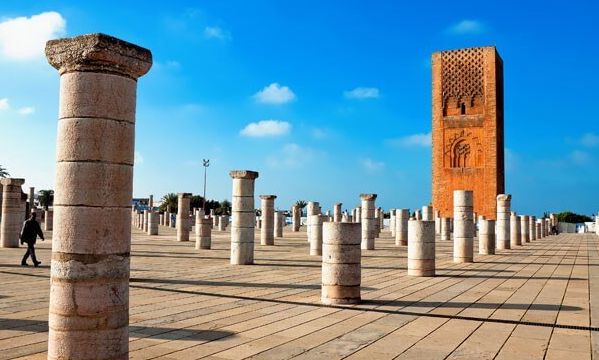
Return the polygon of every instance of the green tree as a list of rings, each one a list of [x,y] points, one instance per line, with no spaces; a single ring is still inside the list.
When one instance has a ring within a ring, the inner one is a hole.
[[[300,216],[304,215],[303,214],[303,209],[307,206],[307,202],[303,200],[297,200],[295,204],[300,210]]]
[[[162,202],[159,208],[161,212],[162,211],[166,211],[168,206],[170,206],[171,210],[171,212],[176,212],[178,205],[178,198],[177,194],[173,193],[167,193],[162,197],[161,202]]]
[[[570,211],[566,211],[558,214],[557,215],[558,220],[561,222],[571,223],[578,224],[576,223],[592,222],[593,220],[591,217],[584,215],[574,213]]]
[[[190,205],[192,209],[194,208],[198,208],[202,209],[203,208],[204,198],[201,196],[197,195],[193,195],[190,200]]]
[[[0,178],[5,178],[10,176],[11,175],[7,172],[6,168],[4,168],[1,164],[0,167]]]
[[[38,199],[37,199],[40,206],[42,206],[44,210],[48,210],[48,207],[53,205],[54,197],[54,191],[52,190],[40,190],[38,194]]]

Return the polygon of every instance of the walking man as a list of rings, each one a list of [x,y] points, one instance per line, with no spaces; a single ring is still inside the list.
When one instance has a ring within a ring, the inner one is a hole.
[[[34,266],[37,267],[41,264],[36,258],[34,245],[35,245],[37,236],[39,236],[43,242],[44,238],[41,228],[39,224],[36,220],[36,214],[37,213],[33,212],[28,220],[25,221],[20,235],[21,244],[27,243],[27,250],[22,260],[21,265],[24,266],[28,266],[26,261],[29,256],[31,256]]]

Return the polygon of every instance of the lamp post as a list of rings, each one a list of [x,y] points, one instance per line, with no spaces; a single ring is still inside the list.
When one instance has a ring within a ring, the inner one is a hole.
[[[205,208],[206,202],[206,180],[207,168],[208,168],[210,164],[210,160],[208,159],[203,159],[204,173],[204,182],[203,201],[203,209],[205,214],[206,212],[206,206]]]

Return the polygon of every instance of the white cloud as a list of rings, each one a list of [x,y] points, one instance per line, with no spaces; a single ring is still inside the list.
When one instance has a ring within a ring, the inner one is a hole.
[[[206,38],[211,39],[215,39],[224,41],[229,40],[231,40],[231,36],[229,32],[224,30],[218,26],[206,26],[204,30],[204,34]]]
[[[59,37],[65,34],[66,30],[66,21],[58,12],[46,12],[29,17],[19,17],[6,19],[0,23],[0,56],[6,59],[17,60],[22,60],[31,59],[43,56],[46,42],[47,40]]]
[[[578,150],[576,150],[571,153],[569,157],[572,162],[578,165],[583,165],[587,164],[591,162],[591,158],[588,153]]]
[[[344,91],[344,96],[349,99],[357,99],[378,98],[379,96],[379,90],[378,88],[366,87],[356,87],[356,88],[350,91]]]
[[[142,164],[144,161],[144,159],[142,155],[139,151],[135,151],[134,154],[134,164],[137,165]]]
[[[303,166],[325,156],[324,153],[311,148],[302,147],[294,143],[287,143],[276,156],[271,156],[267,158],[267,162],[270,166],[280,168],[295,168]]]
[[[289,133],[291,128],[291,124],[285,121],[273,120],[263,120],[256,123],[252,123],[248,124],[245,128],[241,130],[240,134],[243,136],[254,137],[277,136],[285,135]]]
[[[385,163],[381,161],[375,161],[369,158],[365,158],[367,159],[361,159],[360,162],[364,169],[369,172],[377,172],[381,170],[385,167]]]
[[[585,133],[580,140],[580,144],[584,146],[591,147],[593,147],[599,145],[599,136],[598,136],[593,133]]]
[[[485,32],[487,29],[484,23],[476,20],[470,20],[466,19],[459,22],[453,25],[446,29],[446,33],[454,35],[475,34],[479,34]]]
[[[256,101],[261,103],[280,104],[289,102],[295,99],[296,97],[292,90],[286,86],[281,86],[277,83],[272,83],[265,87],[260,91],[253,95],[253,97]]]
[[[418,133],[419,134],[414,134],[395,139],[386,140],[390,145],[406,147],[431,147],[431,133],[424,134]]]
[[[9,103],[9,99],[7,98],[0,98],[0,110],[6,110],[10,109]]]
[[[322,139],[326,137],[326,132],[323,130],[318,128],[314,128],[312,131],[312,137],[316,139]]]
[[[18,113],[22,115],[30,115],[34,113],[35,112],[35,108],[33,107],[23,107],[18,110]]]

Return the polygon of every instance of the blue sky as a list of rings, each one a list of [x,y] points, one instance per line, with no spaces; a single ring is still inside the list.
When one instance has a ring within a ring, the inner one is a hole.
[[[203,179],[202,157],[212,159],[208,174],[208,198],[231,199],[230,169],[247,169],[260,171],[255,193],[279,195],[275,205],[283,210],[299,199],[319,201],[325,210],[342,201],[348,210],[359,204],[359,192],[379,193],[377,204],[386,208],[419,207],[430,202],[430,167],[431,93],[430,56],[433,51],[473,46],[495,45],[504,60],[505,101],[506,192],[513,195],[513,208],[521,213],[571,210],[589,215],[599,209],[599,140],[597,48],[599,5],[592,1],[540,1],[452,2],[346,1],[215,1],[175,2],[123,1],[83,2],[1,1],[0,8],[0,162],[15,177],[26,178],[26,186],[53,188],[59,76],[43,57],[43,45],[46,39],[101,31],[151,49],[155,65],[138,83],[134,196],[153,194],[158,198],[168,192],[202,193]]]

